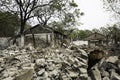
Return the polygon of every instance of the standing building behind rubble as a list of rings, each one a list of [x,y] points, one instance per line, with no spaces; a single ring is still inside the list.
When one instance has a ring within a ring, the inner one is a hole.
[[[88,46],[91,47],[100,46],[98,47],[106,45],[106,40],[105,36],[99,33],[96,32],[91,34],[86,38],[85,39],[87,42],[88,40]]]

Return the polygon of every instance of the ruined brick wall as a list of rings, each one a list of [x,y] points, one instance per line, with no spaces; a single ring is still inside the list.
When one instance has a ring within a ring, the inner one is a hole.
[[[9,42],[8,41],[9,37],[1,37],[0,40],[0,49],[3,49],[9,46]]]
[[[36,46],[39,47],[44,47],[48,46],[51,42],[51,35],[53,34],[49,33],[43,33],[39,34],[36,34],[34,35],[35,37]],[[33,44],[33,39],[31,34],[27,35],[25,37],[25,45],[28,45],[29,43]]]

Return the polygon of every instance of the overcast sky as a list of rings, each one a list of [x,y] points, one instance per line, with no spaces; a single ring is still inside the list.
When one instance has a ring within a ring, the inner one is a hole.
[[[80,19],[83,24],[83,25],[77,27],[80,29],[84,29],[82,30],[87,29],[92,30],[94,28],[98,28],[103,27],[107,24],[110,23],[110,19],[109,14],[111,14],[105,11],[107,10],[103,9],[103,5],[101,0],[75,0],[79,6],[80,10],[83,12],[84,12],[85,15],[80,18],[82,19]]]

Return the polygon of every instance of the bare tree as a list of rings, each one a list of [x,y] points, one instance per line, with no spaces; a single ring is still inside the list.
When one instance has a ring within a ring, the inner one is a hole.
[[[116,19],[120,20],[120,0],[103,0],[104,6],[104,8],[111,12],[113,12],[115,19]]]
[[[43,4],[43,0],[1,0],[0,2],[1,10],[4,11],[9,11],[14,13],[15,14],[19,15],[20,19],[20,24],[21,22],[19,33],[20,36],[21,34],[21,46],[25,45],[24,44],[24,33],[23,35],[25,28],[25,26],[27,22],[30,18],[35,17],[34,13],[32,12],[35,10],[40,7],[42,7],[50,4],[52,2],[50,1],[46,1],[48,0],[44,1],[44,2]]]

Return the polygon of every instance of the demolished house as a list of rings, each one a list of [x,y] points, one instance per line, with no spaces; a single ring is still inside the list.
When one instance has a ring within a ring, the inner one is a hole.
[[[33,34],[35,39],[35,45],[38,46],[42,45],[41,46],[43,45],[46,46],[48,43],[48,46],[51,41],[52,43],[52,30],[47,28],[42,27],[38,25],[37,25],[33,27],[28,29],[28,30],[25,31],[25,45],[29,45],[27,44],[32,43],[33,45]]]
[[[29,45],[27,44],[32,43],[33,45],[33,36],[35,41],[35,46],[37,47],[41,47],[39,46],[44,47],[55,45],[61,45],[67,37],[66,35],[50,27],[42,27],[42,26],[38,24],[38,25],[35,26],[25,31],[25,45]]]
[[[53,47],[58,46],[62,46],[63,43],[67,44],[65,43],[70,42],[70,38],[68,37],[69,33],[68,35],[66,34],[71,32],[69,31],[66,32],[68,33],[64,33],[55,29],[51,28],[53,27],[47,27],[49,26],[44,27],[39,24],[36,25],[24,31],[24,44],[25,46],[29,44],[31,44],[35,47],[42,47],[55,46]],[[9,38],[7,42],[9,45],[9,46],[13,45],[20,46],[21,44],[21,42],[20,35],[15,35],[17,36],[11,37]]]

